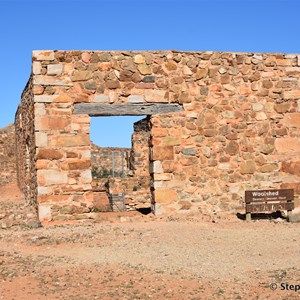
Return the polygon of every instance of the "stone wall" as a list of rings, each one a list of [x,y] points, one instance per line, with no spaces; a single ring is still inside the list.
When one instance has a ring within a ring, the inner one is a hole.
[[[32,78],[30,78],[22,94],[21,101],[15,116],[15,135],[17,160],[16,158],[17,165],[18,183],[19,187],[23,192],[25,196],[26,204],[34,208],[34,210],[37,214],[38,209],[37,196],[37,191],[38,185],[36,167],[37,169],[36,154],[36,147],[38,145],[35,139],[35,113],[33,96],[34,86],[33,88]]]
[[[93,170],[95,171],[95,175],[102,176],[108,173],[112,176],[114,168],[114,176],[117,177],[123,176],[127,176],[129,171],[130,149],[128,148],[101,147],[92,143],[91,148],[91,159]]]
[[[150,138],[150,122],[149,118],[146,118],[134,123],[134,132],[132,136],[132,147],[130,155],[131,163],[131,168],[133,171],[135,176],[149,176],[149,159],[150,159],[149,155],[150,144],[149,146]]]
[[[72,114],[78,103],[102,104],[112,108],[114,104],[130,105],[179,103],[183,108],[182,112],[151,115],[150,120],[151,125],[150,152],[153,197],[156,213],[174,212],[185,209],[206,211],[210,210],[234,210],[241,207],[245,189],[293,187],[299,193],[299,173],[296,168],[300,163],[299,124],[300,76],[300,56],[280,54],[160,51],[149,52],[109,51],[33,51],[33,85],[32,90],[35,107],[35,132],[36,140],[38,201],[43,210],[40,219],[51,218],[53,214],[75,210],[85,213],[92,208],[93,196],[91,184],[91,153],[89,133],[89,114]]]
[[[16,181],[17,176],[16,175],[16,147],[15,134],[15,130],[13,125],[9,125],[0,129],[0,185],[8,184]]]

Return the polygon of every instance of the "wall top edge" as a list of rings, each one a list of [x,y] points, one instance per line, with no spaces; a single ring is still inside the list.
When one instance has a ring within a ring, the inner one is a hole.
[[[203,54],[211,54],[215,53],[243,55],[300,55],[300,53],[295,53],[273,52],[264,52],[260,51],[256,52],[231,51],[224,51],[202,50],[174,50],[170,49],[156,50],[82,50],[54,50],[55,49],[50,50],[45,49],[43,50],[32,50],[32,56],[35,57],[43,53],[48,53],[50,58],[52,53],[72,53],[76,52],[79,54],[88,52],[89,53],[109,53],[124,54],[128,53],[133,54],[146,53],[155,54],[170,53]]]

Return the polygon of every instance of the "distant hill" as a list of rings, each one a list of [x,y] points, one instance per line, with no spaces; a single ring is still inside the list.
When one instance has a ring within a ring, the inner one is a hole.
[[[15,133],[14,124],[9,125],[0,129],[0,185],[11,183],[16,181],[16,158]]]

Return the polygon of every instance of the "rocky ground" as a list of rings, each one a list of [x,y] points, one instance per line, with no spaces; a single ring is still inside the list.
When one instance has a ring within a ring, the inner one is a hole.
[[[131,216],[122,216],[104,215],[96,220],[70,224],[57,224],[40,228],[30,228],[18,225],[0,229],[0,299],[147,299],[300,299],[300,223],[289,223],[282,219],[263,219],[246,222],[233,215],[222,215],[211,217],[184,214],[177,217]],[[17,194],[12,198],[15,205],[21,202],[21,194]],[[2,190],[2,200],[7,198]],[[12,195],[14,190],[6,191]]]

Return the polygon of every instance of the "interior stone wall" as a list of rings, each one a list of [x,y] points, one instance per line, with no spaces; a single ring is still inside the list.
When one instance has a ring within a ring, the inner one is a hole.
[[[33,51],[32,91],[35,108],[36,163],[38,192],[37,199],[45,214],[40,214],[40,219],[51,218],[56,214],[88,213],[92,206],[91,171],[91,154],[89,132],[89,115],[73,115],[75,103],[126,104],[152,103],[157,104],[180,103],[183,107],[183,112],[154,115],[150,117],[151,126],[150,153],[153,192],[156,213],[174,213],[180,210],[199,210],[203,212],[219,210],[234,210],[242,206],[245,189],[293,187],[299,194],[299,174],[298,170],[300,150],[299,136],[300,118],[299,110],[300,90],[300,56],[287,54],[156,51],[150,52],[109,51]]]

